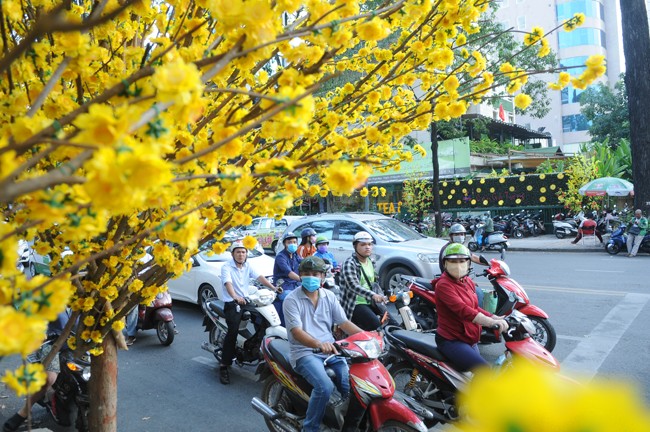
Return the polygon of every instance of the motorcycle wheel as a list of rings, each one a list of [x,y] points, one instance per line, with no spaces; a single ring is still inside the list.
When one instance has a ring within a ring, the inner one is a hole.
[[[562,230],[563,231],[556,229],[554,231],[555,236],[559,239],[564,239],[566,237],[566,233]]]
[[[411,432],[418,430],[406,424],[396,421],[392,420],[385,423],[379,428],[378,427],[378,432],[391,432],[395,431],[396,432],[402,431]]]
[[[261,398],[263,402],[280,414],[286,412],[294,414],[293,409],[294,411],[293,405],[282,384],[274,376],[270,376],[264,381]],[[279,432],[292,429],[280,429],[268,419],[264,419],[270,432]],[[283,420],[289,423],[289,427],[295,430],[301,430],[302,425],[297,422],[290,421],[290,420],[286,418]]]
[[[611,255],[615,255],[619,253],[621,250],[620,246],[618,244],[614,243],[608,243],[605,248],[607,252]]]
[[[404,360],[393,364],[388,367],[388,370],[395,383],[395,387],[396,391],[401,392],[421,402],[422,402],[422,396],[429,386],[429,380],[421,374],[418,373],[417,377],[413,381],[412,376],[414,369],[412,365]],[[430,428],[436,425],[440,421],[433,419],[425,421],[427,428]],[[442,393],[438,391],[432,394],[431,398],[435,399]],[[446,414],[438,412],[442,415]],[[432,409],[429,405],[430,411]]]
[[[212,326],[209,332],[209,343],[217,347],[217,351],[213,353],[219,365],[221,361],[221,356],[226,333],[222,329],[217,326]]]
[[[524,233],[523,232],[520,228],[516,228],[513,232],[513,237],[517,239],[520,239],[524,237]]]
[[[555,348],[556,342],[556,333],[553,327],[547,319],[534,316],[528,316],[535,326],[537,332],[533,335],[531,335],[532,338],[546,348],[550,353]]]
[[[175,333],[174,332],[174,326],[173,321],[158,321],[156,328],[158,338],[160,342],[163,346],[169,346],[173,342]]]
[[[421,326],[423,330],[434,330],[437,326],[437,317],[435,312],[430,306],[422,302],[418,301],[411,305],[411,309],[415,317],[417,323]]]
[[[468,246],[469,250],[473,252],[477,250],[478,250],[478,246],[477,242],[471,241],[468,244]]]

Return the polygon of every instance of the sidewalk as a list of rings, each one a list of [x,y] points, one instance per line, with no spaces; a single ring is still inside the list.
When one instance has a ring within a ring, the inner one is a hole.
[[[602,235],[604,243],[602,245],[597,238],[594,246],[593,239],[587,238],[584,245],[580,242],[577,244],[571,244],[575,237],[566,237],[563,239],[559,239],[553,234],[546,234],[536,237],[525,237],[520,239],[508,238],[510,246],[507,251],[533,251],[556,252],[598,252],[606,254],[605,247],[609,238],[609,234]]]

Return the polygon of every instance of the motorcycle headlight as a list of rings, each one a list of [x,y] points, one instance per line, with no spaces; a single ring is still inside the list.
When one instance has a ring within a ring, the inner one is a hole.
[[[438,261],[439,256],[438,254],[434,254],[418,253],[417,255],[418,259],[425,262],[434,264],[439,262]]]
[[[375,338],[365,341],[360,341],[356,342],[357,346],[365,352],[367,357],[371,359],[375,359],[379,357],[382,353],[382,343],[377,339],[373,339]],[[360,355],[359,353],[356,353],[356,357]]]
[[[404,305],[409,305],[410,303],[411,298],[410,291],[406,291],[408,292],[403,292],[400,294],[402,298]]]

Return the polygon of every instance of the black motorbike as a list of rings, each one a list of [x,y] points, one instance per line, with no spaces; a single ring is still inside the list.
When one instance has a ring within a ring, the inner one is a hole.
[[[59,354],[60,371],[53,386],[54,393],[49,400],[42,400],[37,403],[44,406],[58,425],[66,427],[73,426],[73,420],[76,431],[89,432],[88,417],[90,403],[88,385],[91,373],[90,368],[90,357],[87,353],[76,357],[70,349],[63,348]],[[37,358],[42,349],[28,357],[29,362],[41,362],[43,358]],[[43,344],[54,344],[56,339],[50,339]]]

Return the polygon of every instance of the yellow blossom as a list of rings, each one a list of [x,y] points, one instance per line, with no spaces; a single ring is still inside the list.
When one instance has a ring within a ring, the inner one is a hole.
[[[254,236],[246,235],[242,241],[242,242],[244,246],[245,247],[250,250],[254,249],[257,243],[257,239]]]
[[[529,95],[522,93],[521,93],[516,96],[514,100],[515,106],[523,110],[524,110],[532,103],[532,99]]]
[[[42,364],[38,363],[27,363],[20,366],[14,371],[9,371],[2,377],[1,381],[16,392],[17,396],[22,396],[36,393],[45,383],[47,377]]]

